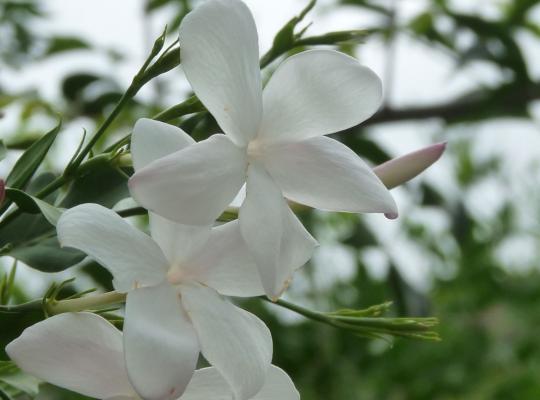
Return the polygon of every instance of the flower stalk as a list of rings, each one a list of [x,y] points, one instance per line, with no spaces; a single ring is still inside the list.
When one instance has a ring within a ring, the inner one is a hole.
[[[439,323],[438,319],[433,317],[380,317],[388,311],[393,303],[387,302],[360,310],[340,310],[332,312],[324,312],[314,311],[282,299],[272,302],[266,297],[261,295],[260,299],[294,312],[308,319],[347,331],[361,337],[368,338],[386,338],[390,336],[433,341],[441,341],[440,337],[434,329]],[[114,291],[81,297],[58,300],[52,298],[40,299],[19,305],[12,305],[0,306],[0,312],[22,312],[39,310],[43,307],[47,314],[51,316],[62,313],[104,309],[114,305],[124,303],[126,299],[126,294]]]
[[[438,333],[432,330],[439,323],[437,318],[429,317],[400,317],[392,318],[379,316],[388,311],[392,303],[388,302],[379,305],[375,305],[363,310],[341,310],[327,313],[310,310],[295,304],[282,300],[277,300],[274,304],[290,310],[307,318],[313,320],[332,326],[332,327],[345,330],[362,337],[373,338],[384,338],[388,336],[395,336],[413,339],[440,341]],[[268,299],[261,297],[261,299],[268,300]]]

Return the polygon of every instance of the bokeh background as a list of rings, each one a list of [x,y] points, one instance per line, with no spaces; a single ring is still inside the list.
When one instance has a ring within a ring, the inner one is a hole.
[[[363,308],[389,300],[394,302],[392,313],[398,316],[435,316],[440,318],[441,343],[397,339],[367,340],[301,318],[288,311],[257,300],[244,304],[270,325],[275,342],[274,362],[290,373],[305,400],[438,399],[540,399],[540,225],[540,0],[321,0],[304,21],[312,35],[338,30],[364,29],[363,40],[339,46],[379,73],[385,85],[385,102],[379,113],[363,125],[335,135],[373,165],[434,142],[448,141],[447,152],[439,162],[419,178],[393,191],[402,215],[394,222],[379,215],[348,215],[306,211],[301,216],[322,245],[313,261],[295,278],[286,299],[313,309]],[[180,0],[0,0],[0,137],[10,151],[0,165],[0,176],[6,176],[21,152],[53,126],[59,113],[65,125],[43,170],[61,172],[81,139],[84,129],[91,133],[116,103],[145,58],[154,39],[168,23],[172,43],[182,17],[198,1]],[[191,93],[180,68],[175,69],[146,86],[117,120],[101,147],[130,132],[133,122],[184,100]],[[51,282],[77,275],[76,288],[108,287],[108,276],[96,265],[49,275],[21,265],[18,269],[16,302],[41,296]],[[274,34],[307,4],[305,0],[246,1],[258,24],[261,54],[271,46]],[[24,322],[0,314],[0,340],[3,346]],[[199,139],[216,129],[210,120],[190,124],[191,133]],[[78,395],[47,388],[40,399],[81,399]],[[7,273],[13,260],[3,256],[1,268]],[[280,62],[269,66],[268,73]]]

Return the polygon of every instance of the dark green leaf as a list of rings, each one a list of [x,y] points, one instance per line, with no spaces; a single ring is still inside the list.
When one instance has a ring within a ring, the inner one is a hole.
[[[70,37],[58,36],[50,39],[48,46],[45,52],[45,55],[51,55],[60,53],[68,51],[89,49],[91,46],[85,41],[79,38],[75,37]]]
[[[4,255],[9,255],[23,262],[33,268],[46,272],[55,272],[67,269],[81,261],[87,256],[83,253],[69,248],[61,248],[57,240],[55,230],[42,215],[23,214],[5,226],[0,232],[0,247],[9,246],[4,251]],[[126,176],[110,166],[104,159],[102,164],[95,165],[95,169],[79,178],[72,184],[62,202],[61,206],[67,208],[83,203],[97,203],[110,208],[120,200],[129,196]]]
[[[29,147],[18,160],[6,180],[6,185],[12,188],[20,189],[24,188],[42,162],[56,138],[61,126],[61,121],[59,121],[55,128],[54,128]]]
[[[11,256],[33,268],[45,272],[59,272],[77,264],[83,260],[86,256],[83,252],[69,248],[61,248],[55,235],[47,238],[36,238],[36,240],[17,247],[8,253]],[[54,235],[54,231],[50,234]]]
[[[24,212],[34,214],[41,213],[51,225],[55,226],[63,211],[62,209],[53,206],[46,202],[17,189],[7,188],[6,191],[6,196],[12,200]]]
[[[86,115],[98,115],[103,114],[106,109],[111,106],[115,105],[121,98],[123,93],[115,91],[108,91],[98,95],[97,97],[90,99],[86,100],[82,105],[81,112]]]
[[[61,204],[62,207],[69,208],[82,203],[97,203],[110,208],[116,204],[119,200],[129,197],[129,193],[127,187],[127,177],[121,173],[104,160],[102,164],[98,166],[89,173],[79,178],[73,183]]]
[[[72,101],[80,97],[80,93],[88,86],[93,83],[98,81],[102,78],[100,76],[90,73],[78,73],[69,76],[65,78],[62,84],[62,92],[65,98]]]

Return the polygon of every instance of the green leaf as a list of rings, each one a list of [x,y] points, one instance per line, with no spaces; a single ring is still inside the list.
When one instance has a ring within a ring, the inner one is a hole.
[[[57,272],[62,271],[77,264],[87,257],[85,254],[77,250],[69,248],[61,248],[55,235],[47,238],[25,243],[15,248],[8,253],[11,256],[37,270],[45,272]]]
[[[93,170],[74,181],[60,205],[65,208],[69,208],[82,203],[96,203],[109,208],[113,207],[119,200],[129,197],[129,192],[127,186],[127,176],[123,173],[113,167],[105,160],[98,165],[95,165]]]
[[[301,35],[296,35],[294,32],[297,26],[304,18],[311,9],[315,6],[317,0],[311,0],[298,15],[289,20],[280,30],[275,37],[271,49],[261,58],[261,66],[266,66],[280,55],[285,53],[296,46],[296,41]]]
[[[23,153],[16,163],[6,180],[6,185],[12,188],[20,189],[24,188],[42,162],[56,138],[61,126],[61,121],[59,121],[55,128],[54,128],[33,144]]]
[[[81,93],[85,88],[94,83],[102,80],[102,77],[91,73],[77,73],[66,77],[62,83],[62,92],[64,97],[69,100],[73,101],[79,98]]]
[[[0,361],[0,383],[2,384],[2,388],[6,395],[11,396],[17,396],[21,394],[27,394],[31,396],[36,396],[39,391],[39,385],[41,382],[37,379],[23,372],[11,361]]]
[[[46,202],[17,189],[7,188],[6,191],[6,196],[12,200],[23,212],[34,214],[41,213],[51,225],[55,226],[62,213],[65,210],[53,206]]]
[[[12,397],[7,394],[3,389],[2,386],[3,386],[0,382],[0,399],[3,400],[12,400]]]
[[[83,252],[68,248],[61,248],[56,237],[56,231],[42,214],[43,210],[39,208],[39,214],[23,214],[5,226],[0,232],[0,247],[4,247],[3,254],[11,256],[33,268],[45,272],[56,272],[64,270],[80,262],[87,256]],[[97,203],[110,208],[120,200],[129,196],[126,175],[113,168],[105,159],[101,160],[96,157],[93,169],[77,179],[70,187],[60,206],[65,208],[69,208],[82,203]],[[27,193],[17,193],[12,191],[28,210],[35,211],[38,206]],[[53,177],[49,177],[27,191],[32,194]],[[46,213],[52,214],[52,220],[57,211],[47,209]],[[54,202],[54,198],[46,199],[49,203]]]
[[[64,52],[76,50],[85,50],[91,47],[87,42],[79,38],[75,37],[70,37],[58,36],[50,39],[48,46],[44,54],[47,56]]]

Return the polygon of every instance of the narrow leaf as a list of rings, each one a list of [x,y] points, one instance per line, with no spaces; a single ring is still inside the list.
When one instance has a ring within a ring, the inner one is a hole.
[[[59,121],[55,128],[54,128],[33,144],[26,150],[16,163],[6,180],[6,185],[12,188],[20,189],[24,188],[44,159],[55,139],[61,127],[61,121]]]
[[[6,196],[12,200],[23,212],[34,214],[41,213],[51,225],[55,226],[64,209],[55,207],[46,202],[17,189],[7,188],[6,191]]]

